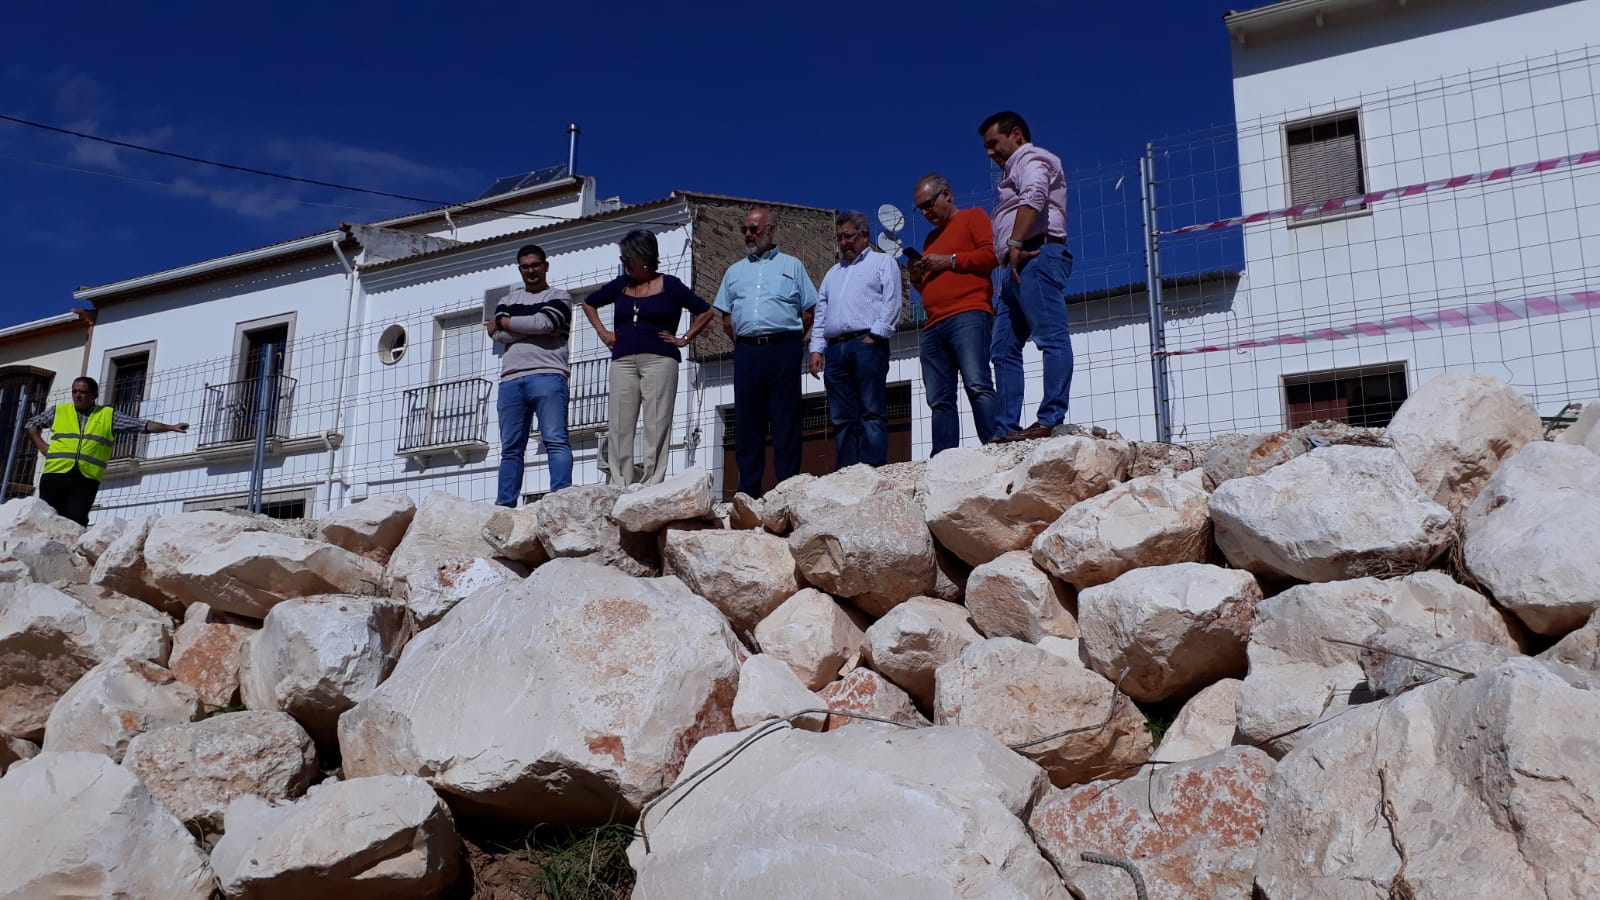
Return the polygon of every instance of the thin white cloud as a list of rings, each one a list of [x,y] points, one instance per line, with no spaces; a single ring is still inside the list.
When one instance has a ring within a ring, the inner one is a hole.
[[[180,195],[203,199],[219,209],[254,219],[275,219],[301,207],[300,199],[290,194],[287,188],[270,190],[228,188],[204,185],[188,177],[178,177],[173,183],[174,191]]]
[[[389,185],[397,182],[462,187],[470,180],[469,176],[459,171],[421,163],[392,152],[336,142],[320,138],[278,138],[268,142],[264,148],[268,154],[291,164],[298,174],[330,180],[347,180],[359,186],[372,186],[375,180]]]

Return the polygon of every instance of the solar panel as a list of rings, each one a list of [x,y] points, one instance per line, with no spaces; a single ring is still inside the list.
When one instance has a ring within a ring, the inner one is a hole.
[[[551,182],[567,176],[567,166],[563,164],[535,170],[526,173],[505,177],[498,180],[477,199],[482,199],[508,193]]]

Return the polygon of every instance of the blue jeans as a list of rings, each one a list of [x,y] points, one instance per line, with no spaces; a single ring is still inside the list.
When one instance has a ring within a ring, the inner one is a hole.
[[[533,419],[537,416],[539,432],[547,454],[552,492],[570,487],[573,463],[567,430],[567,417],[569,397],[568,380],[565,376],[533,373],[500,384],[497,399],[501,446],[496,504],[515,508],[520,498],[524,472],[524,458]]]
[[[869,345],[864,336],[826,347],[824,373],[830,422],[835,431],[836,470],[860,463],[875,467],[886,464],[888,439],[886,421],[886,382],[889,360],[888,340],[874,337]]]
[[[928,326],[922,331],[920,353],[924,385],[931,414],[932,454],[958,446],[960,441],[960,428],[956,392],[956,379],[959,374],[973,413],[976,432],[980,443],[987,443],[994,433],[997,410],[996,397],[990,366],[990,346],[993,330],[993,315],[977,310],[958,314]]]
[[[1025,383],[1021,349],[1031,339],[1043,355],[1043,394],[1035,420],[1037,424],[1051,426],[1063,424],[1067,415],[1073,367],[1073,356],[1064,290],[1073,265],[1062,244],[1044,244],[1039,254],[1023,268],[1020,285],[1014,280],[1010,268],[996,269],[998,284],[996,310],[991,347],[998,405],[996,430],[1003,435],[1020,430]]]

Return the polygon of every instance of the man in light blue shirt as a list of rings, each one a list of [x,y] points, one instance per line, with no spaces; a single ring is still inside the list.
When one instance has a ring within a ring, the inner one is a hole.
[[[739,472],[737,489],[757,499],[764,494],[766,433],[771,427],[776,483],[800,473],[801,381],[805,348],[804,335],[810,330],[817,292],[801,261],[776,249],[776,222],[769,208],[753,207],[746,215],[741,229],[748,255],[729,266],[712,306],[723,313],[723,329],[734,342],[735,457]]]
[[[842,258],[824,277],[815,311],[815,322],[811,333],[809,370],[814,378],[825,372],[829,414],[836,440],[836,470],[860,463],[876,467],[887,463],[888,438],[885,413],[890,338],[902,314],[902,288],[900,268],[889,255],[870,250],[869,227],[865,214],[851,210],[836,215],[836,242]]]

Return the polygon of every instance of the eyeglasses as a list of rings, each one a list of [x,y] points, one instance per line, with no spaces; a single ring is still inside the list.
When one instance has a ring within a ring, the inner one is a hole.
[[[853,232],[849,233],[836,233],[836,242],[843,243],[851,241],[858,237],[862,236],[864,232]]]
[[[940,190],[927,200],[923,202],[914,204],[916,209],[923,212],[928,212],[934,204],[949,188],[940,189]]]
[[[73,389],[70,393],[74,396],[94,396],[93,392],[87,390],[77,389]]]
[[[517,265],[519,270],[528,271],[542,268],[547,266],[547,261],[536,262],[536,263],[521,264]]]
[[[740,226],[740,232],[744,234],[758,234],[770,227],[770,224],[757,226],[743,225]]]

